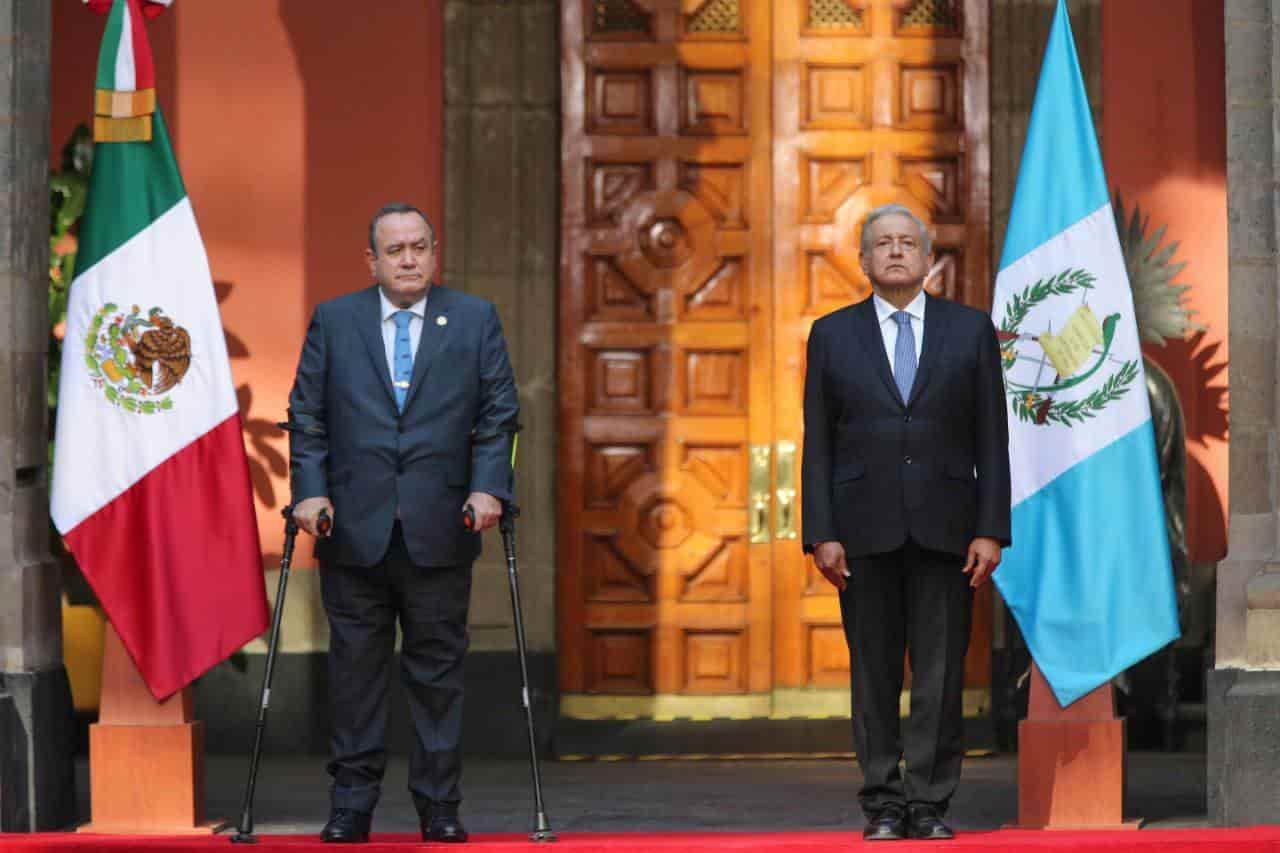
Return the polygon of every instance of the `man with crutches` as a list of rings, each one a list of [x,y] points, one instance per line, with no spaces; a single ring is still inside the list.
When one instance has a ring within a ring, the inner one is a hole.
[[[409,205],[391,204],[378,211],[371,221],[366,259],[375,285],[316,306],[304,343],[290,399],[290,419],[301,428],[290,432],[291,474],[297,524],[315,536],[321,510],[332,517],[332,533],[318,542],[322,596],[330,627],[329,677],[333,721],[331,814],[320,836],[326,842],[365,842],[386,764],[387,695],[397,622],[402,632],[401,669],[417,741],[410,763],[409,784],[425,841],[460,842],[468,838],[459,816],[461,759],[462,675],[472,565],[480,550],[479,533],[496,525],[511,500],[511,440],[519,417],[516,388],[497,311],[491,303],[431,282],[436,263],[435,234],[424,214]],[[458,520],[467,507],[475,521],[470,530]]]

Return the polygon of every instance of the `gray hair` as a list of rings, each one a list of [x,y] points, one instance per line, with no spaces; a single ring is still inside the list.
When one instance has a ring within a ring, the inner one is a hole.
[[[871,226],[877,221],[885,216],[896,215],[904,216],[914,222],[921,236],[921,248],[924,254],[928,255],[932,248],[932,242],[928,226],[908,208],[902,205],[894,203],[883,205],[872,210],[865,219],[862,227],[860,248],[861,254],[870,254],[872,248],[870,244],[870,236]]]
[[[370,251],[376,256],[378,252],[376,241],[376,230],[380,221],[387,216],[398,214],[415,214],[421,217],[426,225],[430,245],[434,246],[436,241],[434,228],[430,220],[421,210],[414,206],[403,202],[391,202],[380,208],[374,215],[370,222],[368,235]]]

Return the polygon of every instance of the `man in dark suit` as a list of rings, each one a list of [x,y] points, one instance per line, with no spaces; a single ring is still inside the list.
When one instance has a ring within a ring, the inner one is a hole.
[[[837,587],[851,662],[851,690],[855,749],[865,776],[859,799],[869,821],[863,836],[873,840],[952,838],[942,818],[961,774],[964,660],[969,638],[973,589],[985,582],[1010,542],[1010,486],[1007,425],[999,347],[990,318],[982,312],[924,294],[923,286],[932,258],[928,228],[903,206],[890,205],[871,211],[863,225],[860,261],[875,291],[871,298],[818,319],[809,335],[804,403],[803,544],[827,579]],[[910,716],[902,733],[898,714],[905,652],[911,663]]]
[[[397,620],[402,633],[401,668],[417,740],[410,764],[409,787],[420,816],[424,840],[463,842],[468,837],[458,817],[464,655],[472,564],[480,550],[480,536],[462,527],[464,506],[472,506],[478,531],[494,526],[511,496],[510,448],[518,417],[517,393],[499,318],[492,303],[431,282],[436,263],[434,231],[424,215],[409,205],[395,204],[382,208],[372,220],[366,257],[376,285],[318,305],[308,328],[290,399],[290,414],[298,428],[290,436],[292,486],[299,526],[315,535],[321,509],[333,516],[332,535],[320,542],[322,598],[330,626],[329,676],[333,717],[331,815],[320,837],[327,842],[366,841],[386,762],[387,697]]]

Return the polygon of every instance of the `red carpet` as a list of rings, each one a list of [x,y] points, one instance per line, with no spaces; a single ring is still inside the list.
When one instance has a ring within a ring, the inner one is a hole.
[[[678,833],[567,833],[555,844],[535,845],[522,835],[478,835],[466,846],[425,845],[414,835],[375,834],[371,843],[347,848],[354,853],[386,853],[424,846],[467,853],[534,851],[549,853],[599,851],[603,853],[685,853],[732,853],[736,851],[763,851],[767,853],[832,853],[862,847],[883,853],[910,853],[914,851],[998,851],[1006,853],[1029,850],[1092,851],[1148,851],[1164,853],[1207,853],[1211,851],[1280,851],[1280,826],[1244,829],[1190,830],[1153,830],[1134,832],[1037,832],[1012,830],[964,833],[952,842],[899,842],[865,845],[857,832],[790,832],[768,833],[718,832]],[[178,851],[200,853],[214,849],[252,851],[284,850],[296,853],[306,850],[333,852],[336,847],[322,844],[313,836],[261,836],[258,846],[232,845],[227,835],[194,838],[125,836],[99,836],[65,833],[0,836],[0,852],[50,850],[104,853],[111,851]]]

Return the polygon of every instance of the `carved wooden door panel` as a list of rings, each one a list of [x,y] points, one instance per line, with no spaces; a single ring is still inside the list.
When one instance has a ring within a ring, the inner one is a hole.
[[[870,294],[859,265],[857,240],[862,220],[873,207],[890,202],[904,204],[931,225],[938,262],[928,287],[933,292],[974,305],[989,307],[986,3],[982,0],[798,0],[774,6],[774,231],[776,436],[780,443],[779,478],[798,478],[805,343],[813,320]],[[835,593],[792,541],[774,541],[774,609],[776,714],[847,711],[848,657]],[[968,677],[971,687],[989,684],[990,606],[985,597],[976,614]]]
[[[863,217],[876,204],[901,201],[931,223],[941,261],[930,288],[971,304],[989,304],[985,0],[564,0],[562,31],[563,159],[559,369],[558,610],[562,713],[570,717],[809,716],[848,712],[848,662],[835,597],[802,554],[796,537],[804,345],[812,320],[867,294],[854,243]],[[969,684],[986,685],[990,605],[979,605]]]
[[[705,713],[707,697],[718,697],[717,713],[767,716],[772,667],[770,548],[767,541],[752,544],[748,492],[751,445],[772,442],[771,383],[769,6],[740,0],[567,0],[562,7],[563,188],[559,370],[561,392],[558,550],[562,712],[570,716],[682,716]],[[755,517],[767,536],[768,515],[758,510]]]

